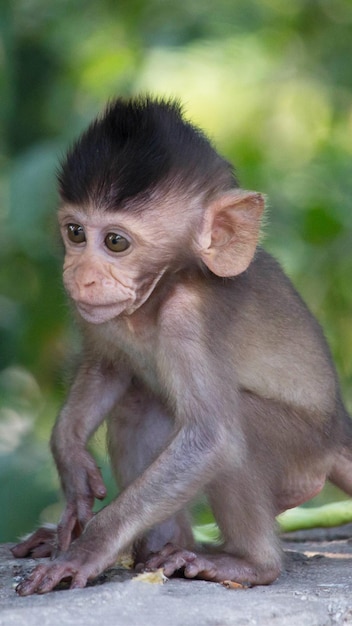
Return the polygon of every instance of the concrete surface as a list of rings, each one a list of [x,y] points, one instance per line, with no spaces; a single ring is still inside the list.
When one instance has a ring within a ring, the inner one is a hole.
[[[34,561],[14,559],[9,550],[9,544],[0,545],[0,626],[89,626],[93,625],[110,626],[245,626],[249,625],[270,626],[327,626],[352,624],[352,543],[344,537],[346,533],[333,534],[334,539],[327,540],[327,534],[319,534],[308,542],[305,535],[289,537],[285,542],[286,559],[285,570],[279,579],[272,586],[230,590],[219,584],[193,580],[172,579],[163,584],[155,584],[132,581],[133,572],[115,567],[100,578],[94,585],[82,590],[59,590],[43,596],[33,596],[22,598],[16,595],[15,587],[21,575],[33,567]]]

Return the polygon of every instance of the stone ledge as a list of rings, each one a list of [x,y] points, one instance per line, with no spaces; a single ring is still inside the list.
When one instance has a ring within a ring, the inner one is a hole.
[[[114,567],[94,585],[82,590],[59,590],[43,596],[33,596],[22,598],[16,595],[14,588],[19,575],[34,566],[34,560],[14,559],[9,550],[10,544],[0,545],[0,626],[94,626],[197,626],[323,626],[338,624],[352,624],[352,543],[344,539],[306,541],[298,537],[298,541],[285,541],[286,560],[284,572],[273,585],[266,587],[262,586],[246,590],[241,589],[229,590],[218,584],[194,580],[172,579],[162,585],[131,581],[133,572]]]

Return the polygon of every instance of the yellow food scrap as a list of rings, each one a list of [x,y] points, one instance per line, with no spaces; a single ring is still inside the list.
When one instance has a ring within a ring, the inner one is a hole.
[[[123,554],[118,558],[117,565],[125,568],[126,569],[133,569],[134,565],[134,560],[131,553],[126,553],[124,554]]]
[[[226,580],[222,582],[223,586],[224,586],[228,589],[244,589],[248,588],[248,587],[239,583],[230,580]]]
[[[164,575],[162,567],[158,569],[153,571],[140,573],[132,578],[132,581],[143,582],[154,584],[163,584],[169,579]]]

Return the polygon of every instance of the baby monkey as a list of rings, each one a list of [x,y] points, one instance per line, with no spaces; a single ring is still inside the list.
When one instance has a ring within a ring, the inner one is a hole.
[[[141,98],[127,100],[117,99],[89,127],[68,152],[58,176],[60,196],[59,222],[65,249],[63,280],[81,329],[83,344],[80,364],[66,402],[52,431],[51,446],[67,504],[55,533],[42,528],[12,550],[17,557],[51,555],[55,542],[59,551],[55,559],[39,566],[16,588],[20,595],[49,592],[63,579],[71,578],[71,588],[79,588],[115,563],[120,553],[132,547],[136,564],[147,568],[162,567],[167,577],[179,571],[186,577],[217,581],[231,580],[251,585],[272,583],[280,573],[282,557],[274,516],[317,495],[328,478],[352,496],[352,428],[342,401],[336,374],[322,330],[274,259],[258,245],[264,202],[262,194],[239,188],[232,166],[218,154],[201,131],[183,118],[179,104],[173,101]],[[106,491],[99,469],[87,449],[89,438],[106,418],[111,463],[121,493],[97,514],[91,513],[95,498],[103,499]],[[186,506],[201,491],[205,492],[221,532],[222,544],[203,552],[195,546]]]

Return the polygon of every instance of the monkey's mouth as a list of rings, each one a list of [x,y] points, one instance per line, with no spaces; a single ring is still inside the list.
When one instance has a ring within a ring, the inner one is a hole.
[[[82,318],[91,323],[96,324],[103,323],[119,316],[127,307],[130,303],[130,299],[126,299],[126,300],[109,304],[91,304],[84,302],[75,302],[76,307]]]

